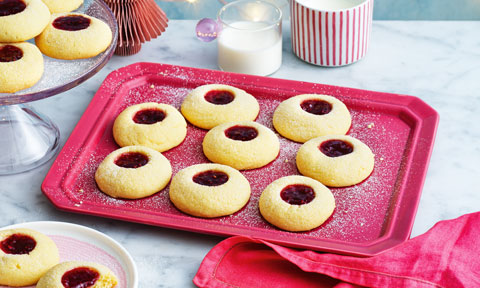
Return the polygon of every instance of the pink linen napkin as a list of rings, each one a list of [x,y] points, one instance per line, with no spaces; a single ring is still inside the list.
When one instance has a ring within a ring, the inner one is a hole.
[[[359,287],[480,287],[480,211],[462,216],[456,219],[439,222],[427,232],[375,256],[366,258],[297,250],[276,245],[263,240],[240,236],[228,238],[217,245],[206,255],[193,281],[199,287],[334,287],[338,288]]]

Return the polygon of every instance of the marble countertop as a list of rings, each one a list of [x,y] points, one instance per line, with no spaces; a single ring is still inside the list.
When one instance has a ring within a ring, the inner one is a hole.
[[[374,21],[372,31],[371,44],[366,58],[355,64],[339,68],[322,68],[307,64],[296,58],[291,51],[288,24],[284,29],[283,66],[271,77],[297,80],[386,92],[414,95],[425,101],[439,112],[440,120],[434,149],[411,237],[424,233],[438,221],[457,217],[463,214],[478,211],[480,206],[480,86],[480,22],[428,22]],[[131,254],[136,262],[139,272],[139,287],[193,287],[192,280],[205,254],[224,238],[186,232],[58,211],[41,192],[40,186],[53,160],[46,164],[30,172],[9,176],[0,176],[0,227],[21,222],[45,220],[63,221],[84,225],[105,233],[121,243]],[[35,108],[47,115],[59,126],[63,145],[105,77],[112,71],[132,63],[144,61],[164,63],[202,68],[216,69],[216,44],[199,42],[194,35],[195,20],[176,20],[170,22],[166,32],[158,38],[144,45],[140,53],[129,57],[114,56],[103,70],[83,84],[62,94],[32,103]]]

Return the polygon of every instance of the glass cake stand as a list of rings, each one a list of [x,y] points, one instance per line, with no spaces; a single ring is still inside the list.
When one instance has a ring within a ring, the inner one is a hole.
[[[56,125],[46,116],[39,113],[26,103],[46,98],[66,91],[78,85],[96,74],[108,61],[112,56],[116,46],[118,31],[116,20],[112,12],[102,0],[85,0],[83,5],[75,11],[101,19],[110,26],[113,34],[113,40],[107,50],[93,58],[77,60],[59,60],[44,56],[44,63],[45,69],[42,79],[33,87],[11,94],[0,93],[0,175],[14,174],[30,170],[39,166],[49,160],[58,151],[60,134]]]

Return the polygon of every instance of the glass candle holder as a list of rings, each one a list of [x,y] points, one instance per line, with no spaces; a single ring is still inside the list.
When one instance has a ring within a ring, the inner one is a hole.
[[[282,13],[280,9],[272,3],[260,0],[240,0],[229,3],[218,12],[219,34],[217,39],[218,43],[218,64],[219,68],[225,71],[264,76],[269,75],[278,70],[282,62]]]

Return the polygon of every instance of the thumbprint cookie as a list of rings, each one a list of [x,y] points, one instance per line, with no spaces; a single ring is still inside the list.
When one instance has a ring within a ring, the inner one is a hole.
[[[149,196],[163,189],[169,183],[172,173],[171,163],[159,152],[150,148],[142,146],[128,146],[116,150],[109,154],[101,163],[97,169],[95,175],[95,179],[99,189],[109,196],[116,198],[136,199]]]
[[[22,42],[32,38],[40,34],[45,28],[49,22],[50,18],[50,13],[48,7],[40,0],[2,0],[0,3],[0,42],[6,42],[13,43]]]
[[[13,93],[30,87],[36,84],[42,77],[44,70],[44,61],[41,53],[36,46],[27,42],[21,43],[0,43],[0,93]]]
[[[281,103],[274,112],[273,119],[273,126],[281,135],[291,140],[302,143],[316,137],[332,134],[346,134],[351,126],[351,118],[350,113],[345,105],[339,100],[331,96],[312,94],[304,94],[289,98]]]
[[[171,105],[155,103],[144,103],[131,106],[126,109],[119,114],[114,123],[113,130],[113,134],[116,142],[120,147],[135,145],[147,146],[160,152],[166,151],[181,144],[185,138],[187,133],[187,124],[181,113]]]
[[[300,173],[317,180],[326,185],[332,187],[342,187],[349,186],[360,183],[364,180],[372,173],[374,166],[374,155],[369,147],[361,141],[350,136],[342,135],[329,135],[312,139],[301,146],[297,153],[296,160],[297,167]]]
[[[205,155],[210,161],[221,164],[227,165],[240,170],[253,169],[265,166],[272,161],[278,156],[280,146],[278,138],[274,132],[261,124],[251,121],[245,121],[241,122],[232,122],[219,125],[207,132],[203,141],[203,151]]]
[[[181,105],[181,112],[190,123],[198,127],[205,129],[210,129],[220,124],[235,121],[251,121],[255,120],[259,112],[259,105],[257,101],[254,97],[243,90],[228,85],[218,84],[208,84],[196,88],[189,93]]]
[[[214,164],[197,164],[181,170],[172,178],[169,193],[171,201],[177,208],[185,213],[195,216],[209,218],[218,217],[232,214],[238,211],[248,202],[251,193],[249,181],[237,170],[226,165]]]
[[[81,5],[83,4],[83,0],[42,0],[47,6],[52,14],[58,13],[69,12],[70,12],[76,9]]]
[[[291,231],[307,231],[316,228],[325,222],[333,213],[335,206],[335,199],[329,189],[319,182],[313,179],[307,177],[296,175],[279,178],[268,185],[261,195],[259,201],[259,208],[263,218],[273,225],[284,230]]]
[[[56,244],[47,236],[41,233],[30,229],[20,228],[18,229],[10,229],[0,231],[0,285],[15,286],[23,286],[34,285],[44,273],[54,266],[59,262],[59,253]]]
[[[37,288],[81,288],[85,287],[96,288],[115,288],[118,282],[116,275],[108,268],[100,264],[94,262],[72,261],[64,262],[57,265],[52,268],[38,281]]]
[[[84,14],[76,13],[61,13],[52,15],[50,22],[42,33],[35,38],[35,42],[43,54],[53,58],[66,60],[90,58],[95,56],[106,50],[112,41],[112,32],[106,23],[96,18]]]

